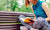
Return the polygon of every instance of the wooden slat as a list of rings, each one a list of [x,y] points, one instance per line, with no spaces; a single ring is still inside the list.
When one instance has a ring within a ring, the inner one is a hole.
[[[0,28],[16,28],[16,26],[0,26]]]
[[[22,15],[29,16],[33,16],[35,14],[31,13],[23,13],[19,12],[21,13],[17,12],[4,12],[0,11],[0,16],[17,16]]]
[[[15,29],[0,29],[1,30],[17,30]]]
[[[17,29],[15,28],[0,28],[1,29]]]
[[[0,16],[0,18],[10,18],[17,19],[17,17],[9,16]]]
[[[0,14],[0,16],[17,16],[21,15],[28,16],[34,16],[30,14]]]
[[[16,21],[0,21],[0,23],[16,23]]]
[[[18,20],[16,19],[0,19],[1,20]]]
[[[16,24],[0,24],[0,26],[16,26]]]

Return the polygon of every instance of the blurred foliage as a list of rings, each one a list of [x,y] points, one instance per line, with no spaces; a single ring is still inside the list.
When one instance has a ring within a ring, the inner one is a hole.
[[[47,3],[49,7],[50,10],[50,3]]]
[[[27,9],[24,4],[23,4],[20,8],[18,4],[20,3],[16,2],[19,0],[0,0],[0,11],[4,11],[15,12],[24,12],[33,13],[31,9],[31,4]],[[50,9],[50,3],[47,3],[49,6]]]
[[[18,3],[16,2],[16,0],[11,0],[10,4],[11,4],[11,10],[15,11],[15,8],[17,7],[18,8]],[[17,5],[17,6],[16,6]]]

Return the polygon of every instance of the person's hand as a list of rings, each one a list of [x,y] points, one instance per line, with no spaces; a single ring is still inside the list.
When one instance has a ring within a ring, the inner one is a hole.
[[[30,24],[31,22],[31,24],[34,23],[34,19],[33,21],[31,18],[27,18],[23,21]]]
[[[23,21],[28,23],[32,21],[29,20],[32,18],[27,18]]]

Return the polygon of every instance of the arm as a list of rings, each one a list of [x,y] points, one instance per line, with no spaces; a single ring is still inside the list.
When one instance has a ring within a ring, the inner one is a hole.
[[[34,19],[36,19],[36,17],[33,10],[32,5],[31,7],[32,11],[34,15]]]
[[[44,10],[47,16],[48,17],[44,20],[49,21],[50,21],[50,11],[48,5],[46,3],[42,3],[42,7]]]

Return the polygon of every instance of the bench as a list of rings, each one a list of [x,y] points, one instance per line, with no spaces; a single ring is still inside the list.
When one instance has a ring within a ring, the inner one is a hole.
[[[27,17],[33,17],[33,13],[25,13],[13,12],[6,12],[0,11],[0,30],[20,30],[20,26],[22,26],[22,25],[19,20],[18,17],[19,15],[23,15]]]

